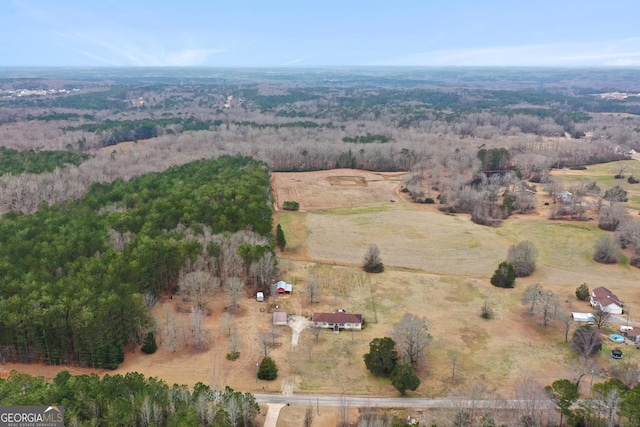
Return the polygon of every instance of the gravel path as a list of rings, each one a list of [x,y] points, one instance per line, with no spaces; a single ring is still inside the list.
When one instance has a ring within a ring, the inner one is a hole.
[[[295,315],[290,317],[288,322],[288,326],[292,328],[293,332],[292,337],[292,345],[293,347],[297,346],[299,339],[300,333],[306,328],[310,327],[310,322],[303,316],[297,316]]]

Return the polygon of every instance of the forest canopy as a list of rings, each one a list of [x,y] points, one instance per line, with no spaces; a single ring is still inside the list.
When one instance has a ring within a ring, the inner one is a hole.
[[[136,178],[128,182],[116,181],[110,184],[95,184],[82,199],[47,206],[43,203],[35,214],[29,215],[11,211],[0,218],[0,325],[0,346],[3,358],[24,362],[44,360],[49,363],[77,363],[81,365],[114,368],[122,361],[125,344],[140,342],[142,332],[151,323],[144,301],[143,294],[157,295],[174,291],[181,270],[186,262],[204,254],[207,248],[197,239],[200,233],[231,233],[248,229],[267,239],[269,250],[273,252],[271,192],[268,169],[264,164],[246,157],[224,156],[212,161],[203,160]],[[245,252],[256,253],[250,244]],[[260,254],[264,255],[264,245],[259,245]]]
[[[83,426],[115,426],[148,425],[163,426],[167,425],[227,427],[241,424],[252,425],[254,418],[261,412],[253,394],[235,391],[228,387],[223,391],[217,391],[202,383],[198,383],[191,389],[184,385],[169,386],[166,382],[155,377],[146,378],[142,374],[131,372],[124,375],[106,375],[102,378],[97,374],[72,376],[68,371],[61,371],[52,382],[47,382],[41,377],[35,377],[13,371],[7,379],[0,379],[0,405],[42,405],[44,401],[48,404],[64,407],[65,424]]]

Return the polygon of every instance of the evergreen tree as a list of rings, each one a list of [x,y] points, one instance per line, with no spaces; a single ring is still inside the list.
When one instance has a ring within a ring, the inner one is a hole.
[[[284,234],[284,233],[280,224],[278,224],[277,227],[276,234],[276,238],[277,244],[280,249],[281,250],[285,250],[284,249],[286,245],[286,240]]]
[[[579,398],[578,386],[568,379],[561,379],[553,382],[551,386],[546,386],[545,389],[551,400],[555,403],[557,408],[560,413],[560,426],[563,426],[563,417],[566,416],[568,417],[572,415],[571,407]]]
[[[393,371],[396,366],[398,359],[398,354],[395,348],[396,343],[390,337],[386,337],[382,338],[375,338],[370,343],[370,352],[364,355],[364,361],[367,368],[370,371],[375,375],[379,376],[388,377]]]
[[[277,367],[275,363],[271,358],[267,356],[261,361],[258,372],[258,378],[265,380],[273,380],[277,378],[277,371],[278,373]]]
[[[154,335],[153,332],[148,332],[145,337],[143,345],[141,349],[143,353],[148,354],[152,354],[156,352],[157,348],[157,343]]]
[[[403,396],[406,392],[406,390],[415,390],[420,386],[420,381],[416,374],[411,364],[407,361],[399,361],[390,376],[393,387],[394,386]]]
[[[590,297],[590,292],[588,287],[585,282],[577,288],[575,293],[577,298],[582,301],[588,301]]]
[[[514,267],[506,261],[500,264],[491,279],[491,284],[498,287],[509,288],[513,288],[515,285],[516,273]]]

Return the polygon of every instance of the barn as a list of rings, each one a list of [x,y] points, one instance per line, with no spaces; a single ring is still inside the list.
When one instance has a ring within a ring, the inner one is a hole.
[[[280,281],[276,283],[276,292],[279,294],[291,294],[292,292],[293,285],[285,282],[286,281]]]

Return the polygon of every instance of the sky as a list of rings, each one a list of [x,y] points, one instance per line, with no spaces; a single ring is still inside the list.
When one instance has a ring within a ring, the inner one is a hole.
[[[599,66],[640,66],[640,0],[354,0],[151,0],[0,0],[0,66],[192,66],[237,67],[384,66],[549,66],[572,67]]]

